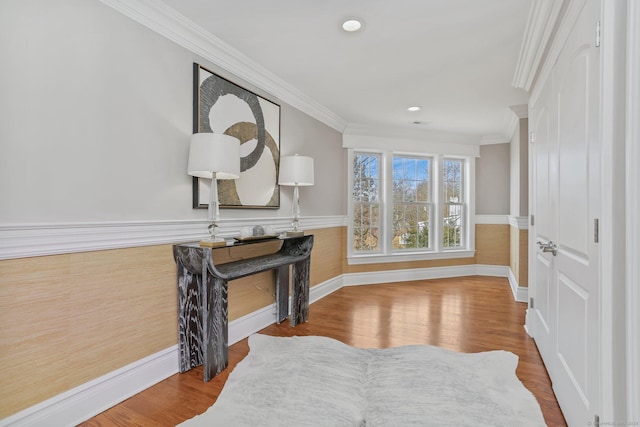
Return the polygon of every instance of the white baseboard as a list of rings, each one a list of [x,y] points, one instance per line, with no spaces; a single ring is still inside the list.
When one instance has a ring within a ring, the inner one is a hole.
[[[31,407],[0,421],[0,426],[40,427],[57,426],[74,426],[92,417],[136,394],[178,372],[178,350],[176,345],[140,360]]]
[[[530,326],[529,326],[531,321],[530,316],[532,315],[532,311],[529,307],[526,311],[524,328],[527,334],[532,338],[534,338],[534,332]]]
[[[30,427],[75,426],[178,372],[179,351],[177,345],[140,360],[80,386],[24,410],[0,421],[0,427]],[[345,286],[349,286],[441,278],[460,277],[475,275],[503,277],[510,277],[510,267],[486,265],[466,265],[462,266],[443,267],[381,272],[344,274],[312,287],[310,291],[310,303],[315,302]],[[230,346],[274,323],[275,317],[275,303],[230,322],[228,338]]]
[[[473,264],[475,265],[452,266],[427,268],[404,270],[394,270],[360,273],[351,273],[343,275],[343,282],[344,286],[368,285],[382,283],[410,281],[471,276],[476,275],[502,277],[508,277],[509,267],[504,266],[484,265]]]
[[[507,267],[508,271],[508,277],[512,292],[515,300],[519,302],[523,302],[528,303],[528,287],[523,287],[519,286],[516,278],[511,269]]]
[[[478,264],[475,265],[476,269],[476,273],[474,275],[486,276],[501,277],[508,277],[510,269],[508,266],[494,265],[488,265]]]
[[[309,298],[311,304],[338,290],[344,286],[344,280],[342,275],[341,275],[317,285],[310,288],[310,294]]]

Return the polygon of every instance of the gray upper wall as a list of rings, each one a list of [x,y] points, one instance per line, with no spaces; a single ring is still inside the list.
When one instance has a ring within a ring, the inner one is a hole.
[[[339,132],[239,79],[96,0],[5,0],[0,3],[0,118],[0,224],[55,222],[126,221],[206,219],[206,211],[191,209],[191,177],[186,174],[189,137],[192,132],[192,63],[198,62],[228,79],[281,105],[281,153],[310,155],[315,158],[316,184],[299,191],[304,216],[346,215],[346,157]],[[291,208],[291,189],[282,188],[280,210],[235,209],[222,212],[223,218],[246,218],[289,217]]]
[[[476,214],[481,215],[509,215],[510,207],[510,143],[486,145],[480,146],[480,156],[476,161]]]

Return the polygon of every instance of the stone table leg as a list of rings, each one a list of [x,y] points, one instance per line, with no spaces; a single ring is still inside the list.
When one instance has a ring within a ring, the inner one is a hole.
[[[292,327],[308,321],[309,299],[309,281],[310,259],[308,258],[293,264],[292,306],[290,322]]]
[[[228,316],[227,281],[207,274],[207,279],[203,278],[203,285],[202,294],[204,295],[203,326],[203,343],[205,347],[203,365],[203,371],[204,381],[207,382],[223,370],[228,366]]]
[[[190,273],[180,260],[177,260],[178,292],[178,313],[179,335],[178,343],[179,351],[179,372],[185,372],[193,368],[202,364],[203,355],[202,336],[202,314],[201,309],[202,305],[201,296],[199,289],[201,285],[202,277],[199,275]]]
[[[277,268],[276,273],[276,323],[279,324],[288,316],[289,308],[289,265],[285,265]]]

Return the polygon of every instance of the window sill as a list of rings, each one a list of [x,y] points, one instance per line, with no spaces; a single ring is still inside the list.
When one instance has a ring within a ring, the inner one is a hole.
[[[405,253],[383,254],[373,254],[351,255],[347,257],[348,265],[370,264],[379,263],[388,263],[416,261],[464,258],[472,258],[475,254],[475,250],[450,250],[452,251],[436,252],[417,252]]]

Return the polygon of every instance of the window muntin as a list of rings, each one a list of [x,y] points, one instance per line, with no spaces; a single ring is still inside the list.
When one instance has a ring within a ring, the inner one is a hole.
[[[353,205],[353,251],[358,252],[376,252],[380,250],[380,228],[381,172],[381,156],[377,154],[356,153],[353,157],[353,189],[352,193]]]
[[[400,156],[392,158],[393,224],[392,246],[393,250],[422,249],[430,249],[431,220],[431,169],[432,158]]]

